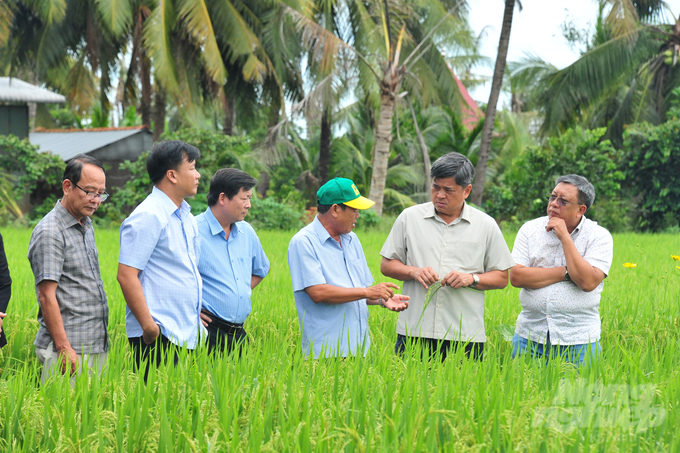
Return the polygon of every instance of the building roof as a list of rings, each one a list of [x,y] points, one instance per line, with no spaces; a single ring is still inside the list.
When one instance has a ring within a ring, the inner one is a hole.
[[[456,75],[451,72],[458,86],[458,88],[463,98],[464,102],[461,103],[463,125],[469,130],[474,129],[480,121],[484,118],[484,114],[470,95],[466,88]]]
[[[29,133],[29,140],[31,144],[40,146],[40,152],[49,151],[67,161],[79,154],[86,154],[136,134],[145,132],[150,133],[146,126],[140,126],[136,127],[114,128],[77,129],[59,130],[39,130]]]
[[[25,103],[65,103],[66,99],[63,95],[41,88],[16,78],[4,77],[0,77],[0,102]]]

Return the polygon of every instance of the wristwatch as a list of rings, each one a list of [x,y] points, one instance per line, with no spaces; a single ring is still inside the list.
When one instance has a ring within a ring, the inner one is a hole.
[[[471,274],[473,278],[473,283],[470,285],[468,286],[472,287],[476,287],[478,284],[480,280],[478,275],[473,273],[474,274]]]
[[[564,278],[565,276],[565,281],[571,282],[572,281],[570,276],[569,275],[566,265],[565,268],[565,273]]]
[[[384,300],[381,298],[378,299],[379,305],[380,307],[385,308],[387,307],[384,304]]]

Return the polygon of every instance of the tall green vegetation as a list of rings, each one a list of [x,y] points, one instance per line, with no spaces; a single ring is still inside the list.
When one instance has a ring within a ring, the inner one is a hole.
[[[104,286],[109,300],[111,349],[104,377],[81,378],[73,390],[65,377],[40,387],[40,365],[34,353],[37,308],[31,270],[25,258],[30,230],[2,229],[14,285],[5,325],[10,343],[0,351],[0,450],[15,451],[354,451],[439,451],[443,452],[494,451],[560,452],[567,451],[679,451],[680,442],[675,429],[680,423],[680,415],[674,409],[680,395],[680,339],[677,300],[680,295],[680,274],[670,256],[674,235],[615,235],[614,263],[605,284],[602,301],[602,359],[596,367],[578,369],[559,360],[543,363],[511,359],[511,345],[501,333],[514,325],[520,309],[516,288],[487,292],[485,318],[488,336],[484,362],[467,361],[460,352],[442,363],[425,361],[411,355],[394,356],[395,314],[371,306],[369,324],[372,343],[367,356],[341,360],[308,360],[300,355],[300,332],[285,255],[292,231],[259,233],[272,265],[271,272],[253,293],[253,311],[245,326],[251,337],[243,357],[209,358],[204,353],[182,354],[179,365],[151,371],[147,385],[132,369],[133,363],[124,330],[125,303],[115,278],[118,255],[118,230],[96,230]],[[373,275],[380,280],[378,253],[386,234],[362,233],[360,237]],[[623,262],[636,262],[636,269],[623,268]]]

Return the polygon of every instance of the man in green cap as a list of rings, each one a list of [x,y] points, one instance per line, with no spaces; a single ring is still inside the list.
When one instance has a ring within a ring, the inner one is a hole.
[[[317,193],[318,199],[318,214],[314,221],[299,231],[291,240],[288,251],[288,259],[301,331],[303,352],[307,355],[313,352],[315,358],[322,356],[337,356],[344,357],[362,352],[366,353],[370,344],[367,305],[378,305],[398,313],[408,308],[408,296],[393,293],[399,287],[392,283],[382,283],[372,286],[374,280],[368,267],[360,241],[353,230],[360,211],[372,207],[374,202],[362,197],[354,182],[345,178],[335,178],[322,186]]]

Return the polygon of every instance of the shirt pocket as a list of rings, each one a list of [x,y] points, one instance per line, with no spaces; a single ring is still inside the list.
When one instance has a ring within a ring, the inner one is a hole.
[[[347,259],[347,260],[348,270],[353,287],[365,287],[367,278],[364,274],[363,258]]]
[[[458,241],[451,251],[447,251],[443,261],[445,269],[447,273],[453,270],[462,272],[473,273],[484,273],[485,243],[481,242],[462,241]]]

